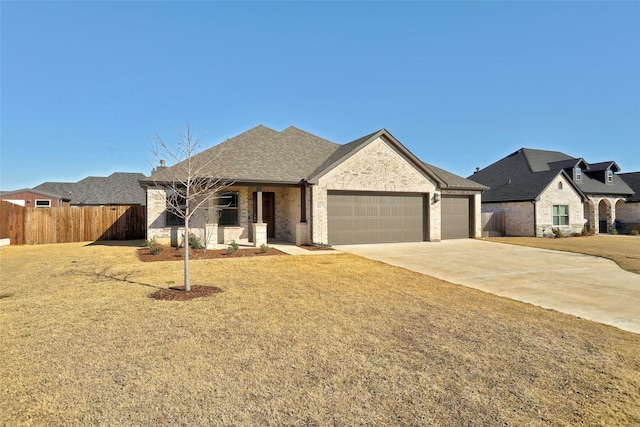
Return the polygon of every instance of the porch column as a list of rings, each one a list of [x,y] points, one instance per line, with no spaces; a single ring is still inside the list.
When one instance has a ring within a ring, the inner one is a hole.
[[[296,224],[296,233],[295,238],[297,247],[298,246],[306,245],[310,244],[309,239],[309,229],[307,221],[306,208],[306,183],[303,181],[301,181],[300,192],[300,222]]]
[[[300,192],[301,203],[300,204],[301,208],[300,215],[300,221],[301,223],[305,223],[307,222],[306,211],[306,186],[303,181],[303,183],[301,183]]]
[[[263,223],[263,217],[262,194],[262,187],[258,185],[256,192],[256,223],[252,224],[253,230],[253,239],[254,247],[259,247],[267,243],[267,224]]]
[[[615,228],[616,230],[616,226],[615,222],[616,218],[615,203],[617,201],[613,200],[615,201],[610,204],[608,211],[608,227],[607,231],[608,233],[612,233]]]
[[[600,199],[591,199],[589,208],[590,212],[590,216],[589,220],[590,226],[590,230],[589,230],[591,234],[599,234],[599,205]]]
[[[256,206],[257,211],[256,214],[256,223],[263,223],[263,214],[262,193],[262,187],[258,185],[257,189]]]

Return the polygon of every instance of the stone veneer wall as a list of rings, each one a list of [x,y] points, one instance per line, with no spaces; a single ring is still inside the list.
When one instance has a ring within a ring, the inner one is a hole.
[[[148,187],[147,192],[147,239],[156,238],[160,243],[175,246],[181,241],[184,228],[176,226],[167,226],[165,221],[166,201],[166,193],[164,189],[157,187]],[[227,244],[234,240],[238,242],[248,242],[248,189],[244,187],[229,187],[227,191],[238,191],[239,196],[238,204],[239,226],[218,227],[217,242]],[[217,209],[215,208],[216,200],[210,200],[208,205],[200,209],[192,216],[190,224],[190,231],[200,237],[204,241],[210,241],[215,237],[206,235],[205,224],[210,223],[217,223]]]
[[[388,192],[400,192],[423,193],[431,195],[436,192],[436,185],[411,165],[397,152],[382,139],[378,138],[320,178],[317,185],[312,186],[313,216],[312,238],[315,243],[328,243],[328,229],[327,206],[327,191],[335,190]],[[441,202],[434,203],[430,196],[429,229],[429,240],[438,241],[441,237],[440,226],[441,210],[440,206]]]
[[[552,228],[559,228],[563,235],[569,235],[572,233],[581,233],[586,221],[584,217],[584,206],[581,198],[568,181],[562,176],[557,176],[542,194],[536,204],[536,237],[543,237],[553,235]],[[553,226],[553,205],[569,205],[569,226]],[[559,188],[559,183],[562,183],[562,189]]]

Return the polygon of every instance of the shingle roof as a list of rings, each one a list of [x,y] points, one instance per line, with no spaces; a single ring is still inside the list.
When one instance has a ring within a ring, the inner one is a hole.
[[[209,176],[234,180],[240,182],[296,183],[310,175],[326,159],[341,146],[293,127],[286,128],[282,133],[260,125],[194,156],[193,161],[208,165],[207,169],[202,171]],[[173,167],[156,171],[143,182],[154,181],[158,182],[174,180],[177,168]]]
[[[570,171],[566,176],[578,191],[583,194],[628,196],[634,192],[619,176],[614,174],[613,183],[609,184],[599,180],[595,177],[598,171],[604,170],[608,167],[617,167],[614,162],[608,162],[589,164],[581,158],[575,158],[560,152],[523,148],[478,171],[467,178],[491,188],[483,194],[483,202],[497,202],[531,200],[536,200],[540,194],[558,174],[578,166],[583,168],[582,180],[573,182]]]
[[[296,184],[303,180],[313,182],[378,137],[384,137],[420,169],[427,175],[432,177],[440,186],[452,189],[483,190],[487,187],[431,165],[424,164],[411,153],[386,130],[382,129],[342,145],[334,143],[291,126],[281,132],[260,125],[194,156],[192,160],[198,164],[210,166],[204,172],[209,176],[242,182]],[[154,171],[150,177],[141,180],[142,184],[175,180],[179,165]]]
[[[46,182],[35,187],[34,190],[40,190],[62,195],[71,199],[71,205],[96,205],[135,204],[146,205],[146,196],[145,191],[139,186],[139,180],[145,177],[143,173],[131,173],[117,172],[107,177],[88,177],[75,183],[63,182]]]
[[[635,193],[635,194],[625,200],[628,202],[640,202],[640,172],[633,172],[631,173],[623,173],[616,176],[620,177]]]
[[[447,189],[458,190],[488,190],[489,187],[459,176],[430,164],[424,163],[424,164],[431,172],[437,176],[444,182]]]

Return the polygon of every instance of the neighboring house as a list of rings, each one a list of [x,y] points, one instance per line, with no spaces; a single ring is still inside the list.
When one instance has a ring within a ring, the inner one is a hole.
[[[482,194],[482,212],[504,212],[504,234],[510,236],[534,236],[541,237],[553,234],[551,229],[559,229],[563,234],[580,233],[585,225],[591,233],[610,232],[616,227],[616,207],[624,204],[626,198],[632,196],[635,192],[618,176],[619,168],[614,161],[589,164],[582,158],[575,158],[560,152],[523,148],[486,167],[467,178],[491,188]]]
[[[640,231],[640,172],[635,172],[631,173],[624,173],[617,175],[636,193],[625,200],[625,203],[616,205],[616,218],[620,223],[620,232],[627,234],[634,229]]]
[[[93,206],[110,205],[146,205],[146,196],[144,191],[139,184],[139,180],[146,176],[141,173],[132,173],[116,172],[107,177],[87,177],[80,181],[74,183],[66,182],[46,182],[35,187],[34,190],[45,191],[57,194],[61,194],[70,199],[71,206],[85,206],[89,205]]]
[[[194,156],[195,161],[214,159],[210,173],[213,178],[227,178],[233,180],[233,185],[225,190],[224,205],[215,200],[203,211],[195,215],[190,226],[204,238],[208,247],[235,242],[253,242],[257,247],[268,238],[304,244],[314,243],[341,244],[420,241],[438,241],[442,239],[480,237],[480,194],[486,187],[422,162],[384,129],[343,145],[334,143],[293,127],[279,132],[260,125]],[[167,209],[166,189],[161,184],[172,180],[176,170],[161,166],[140,183],[147,192],[148,237],[176,244],[183,223]]]
[[[0,199],[22,206],[29,207],[47,208],[54,207],[67,207],[70,203],[70,199],[62,196],[57,193],[34,189],[22,189],[20,190],[0,192]]]

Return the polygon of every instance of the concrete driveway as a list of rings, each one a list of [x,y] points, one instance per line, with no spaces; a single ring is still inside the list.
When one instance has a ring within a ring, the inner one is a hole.
[[[640,275],[621,270],[613,261],[593,256],[489,242],[480,240],[464,239],[435,242],[364,245],[341,245],[333,248],[339,250],[432,276],[454,283],[478,289],[483,291],[614,326],[631,332],[640,333]]]

